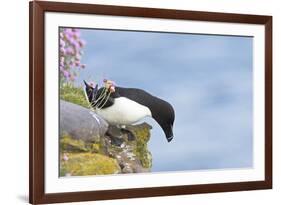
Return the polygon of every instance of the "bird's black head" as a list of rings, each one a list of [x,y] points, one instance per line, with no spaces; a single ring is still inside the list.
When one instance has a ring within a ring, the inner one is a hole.
[[[161,117],[165,117],[167,118],[158,119],[157,121],[163,130],[166,136],[166,138],[168,142],[172,141],[173,137],[174,137],[173,132],[174,116],[174,111],[170,112],[166,110],[163,112],[167,112]]]
[[[89,102],[92,104],[92,102],[94,102],[96,98],[98,89],[98,87],[97,83],[95,87],[92,86],[94,85],[88,84],[84,79],[84,83],[86,87],[85,88],[86,94]]]
[[[91,105],[94,109],[100,109],[109,107],[109,106],[113,105],[114,101],[114,100],[112,97],[112,92],[115,91],[116,90],[110,90],[110,86],[109,88],[104,87],[98,88],[98,87],[97,83],[95,87],[92,86],[94,85],[88,84],[85,80],[84,83],[86,87],[85,89],[88,100]],[[114,87],[113,89],[115,89]]]
[[[166,137],[167,141],[170,142],[173,138],[174,137],[173,132],[173,123],[169,123],[171,124],[166,124],[168,125],[164,126],[164,130]]]
[[[175,116],[175,113],[173,108],[172,105],[165,101],[158,98],[155,98],[151,104],[149,105],[149,109],[150,109],[152,113],[152,117],[156,120],[163,130],[166,136],[167,141],[170,142],[173,138],[174,137],[173,132],[173,128]]]

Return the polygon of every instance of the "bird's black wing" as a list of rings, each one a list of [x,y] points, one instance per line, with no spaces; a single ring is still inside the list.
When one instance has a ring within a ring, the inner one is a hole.
[[[149,108],[152,114],[152,116],[158,123],[161,126],[165,133],[168,141],[171,141],[173,137],[173,133],[172,131],[175,115],[173,107],[167,102],[159,98],[154,96],[143,90],[135,88],[129,88],[115,87],[116,92],[112,95],[115,97],[125,97],[136,102]]]
[[[156,102],[153,102],[158,98],[154,96],[153,96],[147,92],[141,89],[133,88],[128,88],[116,87],[116,91],[113,94],[114,97],[125,97],[145,106],[149,107]]]

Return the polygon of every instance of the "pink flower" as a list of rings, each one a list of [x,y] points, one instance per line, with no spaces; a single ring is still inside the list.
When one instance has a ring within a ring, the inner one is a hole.
[[[65,50],[65,53],[69,55],[73,55],[74,52],[72,48],[71,47],[67,47]]]
[[[80,31],[77,29],[76,29],[73,34],[73,36],[76,40],[77,39],[80,37]]]
[[[81,57],[78,53],[75,57],[76,62],[77,61],[80,61],[81,59]]]
[[[79,43],[81,47],[84,47],[86,43],[84,40],[80,40]]]
[[[80,47],[80,45],[77,41],[73,41],[72,45],[73,45],[76,50],[78,50]]]
[[[110,92],[115,92],[115,87],[111,85],[109,88]]]
[[[61,78],[65,80],[66,81],[74,81],[76,76],[77,76],[77,72],[76,74],[77,69],[84,69],[86,65],[81,63],[81,55],[83,54],[82,47],[83,46],[85,45],[85,41],[80,38],[80,30],[75,28],[62,28],[59,33],[60,37],[59,39],[60,55],[59,67],[61,75]]]
[[[67,42],[71,41],[72,37],[72,33],[68,32],[70,33],[66,33],[64,34],[65,36],[66,41],[69,41]]]
[[[79,32],[79,30],[75,28],[72,28],[72,32],[75,33]]]
[[[67,154],[64,153],[63,155],[63,159],[64,161],[68,161],[69,159],[67,155]]]
[[[73,32],[74,31],[70,28],[66,28],[64,31],[64,34],[67,35],[72,36]]]
[[[66,70],[64,70],[62,71],[65,78],[69,78],[70,73]]]
[[[75,76],[73,75],[71,75],[70,78],[71,81],[74,81],[75,80]]]
[[[61,47],[60,49],[60,53],[63,55],[65,55],[66,51],[65,48]]]
[[[76,67],[80,66],[80,61],[76,61],[75,64]]]
[[[69,43],[72,45],[76,42],[74,38],[71,37],[69,40]]]
[[[65,41],[61,39],[60,40],[60,45],[61,47],[65,47]]]

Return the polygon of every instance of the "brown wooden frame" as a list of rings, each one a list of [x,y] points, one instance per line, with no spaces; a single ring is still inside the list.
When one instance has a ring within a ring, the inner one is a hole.
[[[30,33],[29,37],[30,47],[30,70],[29,75],[30,79],[29,83],[30,99],[29,111],[30,119],[30,138],[29,159],[30,163],[29,168],[29,201],[34,204],[45,203],[66,202],[96,200],[159,196],[218,192],[247,190],[264,189],[268,189],[272,188],[272,16],[251,15],[223,13],[191,11],[162,9],[127,7],[98,5],[55,2],[34,1],[36,2],[30,2],[29,9]],[[59,193],[45,194],[44,189],[44,109],[44,45],[44,13],[48,11],[53,12],[60,12],[111,15],[118,16],[143,17],[170,19],[195,20],[203,21],[241,23],[265,25],[265,134],[265,181],[259,181],[209,184],[199,185],[173,186],[115,190],[95,191],[64,193]]]

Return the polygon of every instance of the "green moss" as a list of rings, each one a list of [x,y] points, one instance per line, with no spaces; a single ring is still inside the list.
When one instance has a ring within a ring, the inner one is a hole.
[[[129,127],[130,131],[136,136],[136,138],[133,152],[141,162],[143,167],[146,168],[151,168],[152,164],[152,156],[149,150],[148,149],[147,144],[150,138],[150,131],[151,127],[148,124],[144,123],[140,125],[135,127]]]
[[[67,135],[63,135],[60,139],[60,144],[61,152],[84,152],[89,151],[89,149],[86,145],[84,141],[80,140],[73,139],[71,136]]]
[[[69,83],[65,83],[61,85],[60,90],[60,99],[76,104],[82,106],[86,108],[89,108],[89,104],[86,99],[83,88],[81,87],[76,87],[73,85]]]
[[[119,166],[116,160],[105,155],[100,154],[100,143],[86,143],[81,140],[77,140],[68,135],[63,135],[60,139],[60,176],[64,176],[68,175],[74,176],[97,175],[101,175],[118,173],[121,171]]]
[[[60,139],[60,144],[61,152],[89,152],[100,153],[101,144],[98,142],[95,143],[85,142],[82,140],[73,139],[71,136],[64,134]]]
[[[91,151],[95,153],[99,153],[100,151],[100,147],[102,146],[98,143],[93,143],[91,146]]]
[[[116,160],[106,156],[100,154],[88,153],[65,153],[61,155],[60,172],[60,176],[70,175],[73,176],[99,175],[111,174],[115,174],[120,172],[121,171],[119,166]],[[68,159],[67,160],[63,159],[63,155],[66,155]]]
[[[152,156],[148,149],[147,145],[150,138],[150,132],[151,126],[145,123],[141,124],[142,125],[127,126],[127,129],[135,136],[135,140],[128,140],[128,133],[123,133],[122,138],[123,139],[127,149],[124,154],[124,147],[120,146],[115,146],[107,136],[101,137],[97,142],[87,142],[73,138],[69,135],[63,134],[60,139],[60,176],[72,175],[73,176],[98,175],[121,173],[121,169],[118,163],[123,162],[120,164],[128,163],[130,168],[134,171],[136,167],[140,166],[140,165],[148,170],[152,167]],[[127,156],[134,154],[134,158],[138,160],[136,161]]]

